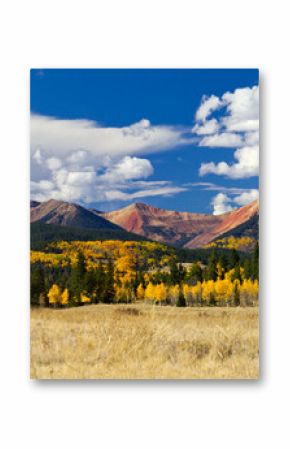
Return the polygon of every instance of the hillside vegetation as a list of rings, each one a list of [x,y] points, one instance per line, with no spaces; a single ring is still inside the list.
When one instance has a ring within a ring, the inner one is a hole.
[[[156,242],[103,241],[81,242],[61,242],[49,244],[46,251],[31,251],[31,305],[44,305],[68,307],[100,302],[109,303],[132,302],[139,300],[156,303],[180,306],[240,306],[256,305],[258,300],[258,248],[242,262],[237,251],[233,249],[228,259],[223,253],[219,255],[212,251],[204,266],[200,261],[189,264],[178,264],[174,249]]]

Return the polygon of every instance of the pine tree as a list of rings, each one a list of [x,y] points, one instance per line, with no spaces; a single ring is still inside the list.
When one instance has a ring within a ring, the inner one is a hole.
[[[187,276],[187,279],[193,283],[194,284],[199,283],[197,282],[202,282],[202,270],[199,263],[196,262],[192,264]]]
[[[178,299],[176,305],[178,307],[186,307],[186,303],[184,295],[182,289],[180,289],[179,292]]]
[[[173,259],[172,259],[169,265],[170,271],[170,281],[172,285],[178,284],[180,281],[180,274],[178,266],[175,260]]]
[[[259,280],[259,243],[257,242],[254,249],[252,260],[252,279],[255,280]]]
[[[209,258],[208,264],[205,275],[206,276],[206,280],[211,280],[215,281],[217,278],[217,260],[216,256],[215,251],[213,251]]]
[[[79,303],[80,301],[80,297],[81,293],[84,289],[84,280],[86,272],[86,266],[84,254],[82,252],[78,252],[76,265],[72,267],[72,269],[70,281],[70,288],[72,299],[74,303]]]
[[[45,285],[45,279],[44,270],[41,264],[39,263],[31,265],[31,278],[30,282],[31,294],[30,292],[31,298],[31,304],[34,305],[39,305],[39,301],[40,297],[41,294],[45,294],[46,290]]]
[[[106,303],[112,303],[115,298],[115,294],[114,279],[114,266],[111,260],[109,260],[107,271],[105,278],[104,293],[104,297],[103,301]]]
[[[240,264],[238,263],[237,262],[234,268],[233,276],[232,277],[232,281],[237,280],[241,282],[242,278],[241,280],[241,273]]]
[[[244,262],[243,269],[244,267],[244,278],[247,279],[248,279],[252,278],[252,261],[251,259],[247,257]]]
[[[222,268],[224,272],[228,271],[229,265],[228,259],[226,255],[227,254],[222,253],[219,257],[218,261]]]
[[[233,249],[231,252],[230,256],[229,267],[229,268],[233,268],[238,264],[240,263],[240,257],[236,249]]]
[[[96,270],[96,293],[95,302],[103,302],[105,297],[105,292],[106,274],[102,263],[100,262]]]
[[[83,287],[83,288],[88,294],[92,296],[96,288],[96,273],[94,269],[92,268],[90,268],[85,274],[84,278]]]
[[[239,288],[240,284],[238,281],[234,281],[234,296],[233,303],[234,301],[234,306],[240,306],[240,292]]]

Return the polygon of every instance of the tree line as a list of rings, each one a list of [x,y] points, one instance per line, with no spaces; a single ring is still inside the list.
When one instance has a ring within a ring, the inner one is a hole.
[[[31,304],[46,306],[77,306],[89,303],[96,303],[131,302],[135,300],[141,300],[150,301],[162,304],[171,304],[179,306],[194,305],[253,305],[257,298],[259,273],[259,248],[257,243],[252,254],[242,259],[237,251],[233,249],[228,255],[213,250],[209,256],[206,264],[194,262],[187,271],[182,263],[178,263],[174,257],[170,258],[166,270],[158,268],[151,271],[144,271],[132,253],[125,254],[115,260],[110,256],[105,262],[99,262],[96,266],[89,265],[83,252],[78,250],[76,260],[73,264],[69,259],[64,263],[50,265],[38,260],[31,264]]]

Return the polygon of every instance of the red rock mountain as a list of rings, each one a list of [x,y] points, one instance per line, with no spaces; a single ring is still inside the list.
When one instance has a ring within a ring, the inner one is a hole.
[[[233,211],[220,215],[212,215],[173,211],[160,209],[141,203],[136,203],[122,209],[102,214],[102,216],[130,232],[139,234],[153,240],[185,247],[188,248],[196,248],[201,247],[221,235],[245,223],[251,218],[259,213],[259,203],[256,201]]]

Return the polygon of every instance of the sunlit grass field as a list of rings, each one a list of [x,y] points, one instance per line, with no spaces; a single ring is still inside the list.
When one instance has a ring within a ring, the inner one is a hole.
[[[62,309],[53,309],[37,308],[31,310],[31,378],[36,379],[255,379],[259,376],[258,308],[233,308],[209,307],[197,308],[193,307],[181,308],[166,306],[154,306],[142,303],[129,305],[93,305],[76,308]]]

